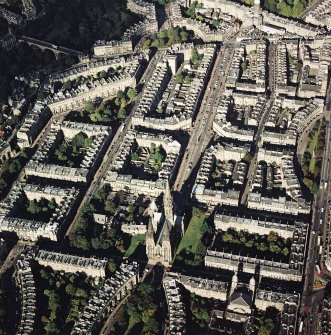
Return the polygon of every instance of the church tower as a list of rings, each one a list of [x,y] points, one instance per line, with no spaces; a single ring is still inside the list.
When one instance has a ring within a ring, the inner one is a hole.
[[[254,0],[254,1],[253,5],[254,3],[254,8],[257,10],[259,10],[261,6],[261,0]]]
[[[155,248],[154,234],[154,230],[152,222],[152,218],[150,216],[149,220],[146,235],[145,239],[146,245],[146,252],[148,259],[153,258],[154,258]]]
[[[154,200],[150,203],[144,214],[149,216],[149,220],[145,238],[146,248],[146,253],[150,262],[161,262],[169,265],[172,260],[171,231],[174,225],[173,203],[169,185],[169,182],[167,182],[166,189],[163,196],[163,211],[159,212]]]
[[[250,291],[254,292],[253,293],[255,292],[256,282],[254,277],[253,275],[250,279],[249,283],[249,287]]]
[[[231,297],[231,296],[237,287],[238,285],[238,279],[237,272],[235,272],[232,278],[232,280],[230,288],[229,297]]]
[[[173,200],[170,189],[169,180],[167,180],[166,185],[166,189],[164,193],[163,198],[164,211],[165,219],[171,227],[171,230],[174,224],[173,204]]]
[[[163,258],[164,262],[171,263],[172,259],[172,254],[170,238],[170,233],[168,224],[165,221],[162,237],[162,242]]]

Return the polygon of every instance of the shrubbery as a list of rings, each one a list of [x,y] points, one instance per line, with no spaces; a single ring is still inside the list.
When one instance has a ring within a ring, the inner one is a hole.
[[[153,47],[158,48],[163,47],[167,47],[171,46],[176,43],[186,42],[191,38],[194,36],[189,32],[184,29],[177,27],[173,28],[171,28],[167,30],[164,30],[152,35],[151,37],[145,40],[143,44],[143,48]]]
[[[223,231],[219,232],[222,241],[226,244],[230,244],[241,245],[247,249],[248,252],[251,248],[253,254],[255,250],[262,252],[269,252],[273,254],[277,254],[285,256],[288,256],[290,248],[291,243],[291,239],[285,239],[280,236],[276,233],[271,231],[268,235],[250,234],[249,232],[242,230],[238,231],[232,228],[228,228],[224,233]],[[222,246],[219,248],[222,249]]]

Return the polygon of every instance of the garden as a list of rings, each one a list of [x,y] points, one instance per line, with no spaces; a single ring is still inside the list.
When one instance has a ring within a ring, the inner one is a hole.
[[[264,258],[276,261],[288,262],[291,245],[291,239],[285,239],[272,230],[268,235],[252,234],[244,230],[237,230],[229,227],[226,231],[218,231],[213,245],[213,249],[230,253],[239,254],[245,256]]]

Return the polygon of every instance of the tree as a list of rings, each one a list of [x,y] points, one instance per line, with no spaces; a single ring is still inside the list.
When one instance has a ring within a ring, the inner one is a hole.
[[[138,291],[140,295],[146,298],[150,296],[153,291],[153,287],[149,284],[142,283],[138,288]]]
[[[85,110],[90,114],[94,112],[95,108],[93,103],[91,102],[93,101],[90,101],[86,102],[85,106]]]
[[[77,288],[76,293],[75,291],[75,296],[77,297],[86,298],[87,296],[87,292],[82,288]]]
[[[101,189],[100,187],[96,193],[95,193],[94,197],[98,200],[102,202],[104,202],[105,201],[107,197],[107,193],[105,187],[101,187]]]
[[[182,42],[186,42],[187,41],[189,36],[187,32],[185,31],[181,31],[180,33],[180,37]]]
[[[196,51],[198,50],[194,49],[192,50],[191,61],[193,65],[196,65],[200,64],[203,58],[203,55],[201,55]]]
[[[137,152],[133,152],[132,154],[131,152],[131,160],[133,161],[137,161],[139,158],[139,154],[138,156]]]
[[[259,328],[258,333],[258,335],[269,335],[271,334],[267,328],[263,325]]]
[[[274,253],[280,253],[281,251],[280,247],[277,245],[273,243],[272,242],[269,246],[269,250]]]
[[[107,266],[108,270],[112,273],[114,273],[116,271],[117,267],[113,260],[109,260]]]
[[[71,296],[73,296],[75,294],[76,290],[76,288],[72,285],[74,284],[69,283],[65,288],[66,293]]]
[[[1,179],[0,177],[0,193],[2,193],[7,186],[7,184],[2,177]]]
[[[54,198],[53,197],[50,201],[49,200],[48,207],[50,210],[54,210],[57,206],[57,204]]]
[[[76,246],[74,247],[82,249],[84,250],[88,250],[90,248],[90,244],[89,243],[85,237],[80,235],[70,235],[70,239],[71,245]]]
[[[296,17],[304,11],[306,3],[301,0],[302,1],[298,0],[294,0],[293,2],[292,13],[293,16]]]
[[[276,7],[279,14],[283,16],[288,17],[292,16],[292,9],[290,5],[289,5],[285,2],[279,2]]]
[[[151,143],[150,147],[150,151],[153,155],[156,151],[156,144],[155,143]]]
[[[222,238],[224,242],[230,242],[230,244],[233,240],[233,235],[228,231],[224,234],[223,234]]]
[[[126,95],[124,91],[120,90],[117,92],[117,98],[121,99],[126,97]]]
[[[190,84],[192,80],[190,76],[189,75],[185,75],[184,79],[184,83],[186,84]]]
[[[49,291],[48,293],[49,301],[48,300],[50,310],[56,312],[59,307],[59,297],[57,293],[53,291]],[[47,291],[46,289],[45,291]]]
[[[247,242],[246,240],[245,246],[249,248],[253,247],[254,243],[254,241],[252,240],[248,240]]]
[[[201,5],[200,7],[197,1],[194,1],[189,7],[186,12],[187,15],[192,18],[195,18],[196,14],[196,10],[197,8],[201,8]]]
[[[126,113],[125,108],[123,108],[121,107],[118,112],[117,117],[117,118],[121,120],[121,119],[125,119],[126,115]]]
[[[154,318],[148,318],[144,324],[143,331],[143,333],[147,335],[152,334],[159,334],[159,326],[157,322]]]
[[[121,107],[121,108],[125,109],[126,105],[127,107],[127,102],[126,98],[122,98],[121,101],[121,105],[120,103]]]
[[[150,45],[151,43],[152,42],[148,39],[144,41],[143,45],[143,49],[147,49]]]
[[[160,40],[158,39],[156,39],[151,43],[151,47],[159,48],[160,46]]]
[[[66,90],[71,90],[72,86],[72,82],[70,81],[66,81],[63,85],[63,89]]]
[[[53,320],[49,320],[45,326],[45,330],[47,333],[48,334],[57,333],[58,328],[54,321]]]
[[[289,249],[286,247],[285,246],[282,250],[282,254],[285,256],[287,256],[289,253]]]
[[[106,71],[102,71],[98,73],[98,77],[101,79],[102,78],[106,78],[107,76],[107,72]]]
[[[98,249],[102,249],[102,242],[97,236],[96,238],[92,238],[91,241],[92,248],[98,250]]]
[[[127,96],[129,99],[129,101],[131,101],[136,97],[137,93],[137,89],[135,88],[130,87],[127,92]]]
[[[117,207],[115,203],[111,200],[107,200],[105,204],[104,209],[105,211],[111,213],[113,216],[116,213]]]
[[[89,115],[90,120],[94,123],[102,121],[103,118],[102,117],[100,113],[93,113]]]
[[[125,218],[126,222],[133,222],[134,218],[132,213],[131,213]]]
[[[181,84],[183,82],[183,78],[184,79],[182,74],[181,73],[177,73],[179,74],[176,74],[175,80],[177,84]]]
[[[34,200],[30,200],[29,203],[27,210],[29,212],[32,214],[36,214],[41,212],[41,208],[39,206],[37,201],[33,199]]]
[[[77,152],[81,149],[79,148],[85,148],[87,143],[89,143],[89,141],[86,142],[86,139],[88,139],[88,137],[85,133],[81,132],[80,132],[72,138],[71,143],[73,147],[73,151],[76,152]]]
[[[81,209],[82,214],[89,213],[93,213],[95,212],[95,208],[93,204],[89,203],[87,203],[83,205]]]
[[[8,169],[9,173],[14,174],[21,170],[22,166],[19,160],[18,159],[14,159],[16,160],[13,160],[10,164]]]
[[[275,242],[277,241],[279,237],[278,234],[272,231],[268,234],[267,239],[267,240],[270,244],[271,242]]]
[[[48,273],[43,269],[41,269],[40,272],[41,279],[42,278],[47,280],[49,277]]]

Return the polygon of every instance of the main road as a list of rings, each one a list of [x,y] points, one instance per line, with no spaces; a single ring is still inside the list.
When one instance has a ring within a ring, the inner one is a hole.
[[[328,219],[330,192],[331,156],[331,132],[330,125],[331,103],[331,80],[330,80],[324,112],[326,122],[325,141],[325,145],[321,170],[321,177],[320,188],[315,196],[313,209],[311,229],[310,230],[308,249],[305,272],[305,278],[302,302],[302,309],[304,313],[304,334],[315,334],[318,317],[318,308],[324,297],[324,289],[314,290],[314,283],[316,268],[318,264],[321,268],[323,274],[325,270],[324,256],[327,251],[328,243],[325,243],[329,224]],[[324,243],[324,250],[320,251],[320,246]]]
[[[187,195],[187,190],[190,188],[185,188],[184,185],[190,176],[193,169],[197,164],[201,156],[215,134],[212,129],[212,125],[216,112],[225,89],[227,74],[230,67],[234,52],[234,45],[229,43],[229,46],[222,47],[221,52],[218,53],[210,77],[200,108],[195,120],[194,125],[190,130],[190,139],[175,181],[174,190],[179,192],[183,195]]]

